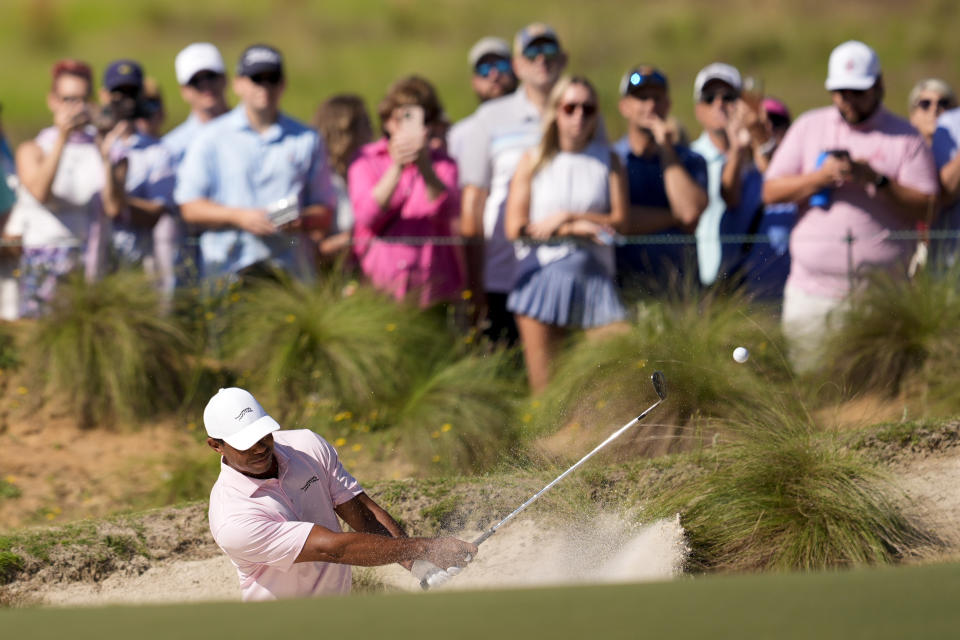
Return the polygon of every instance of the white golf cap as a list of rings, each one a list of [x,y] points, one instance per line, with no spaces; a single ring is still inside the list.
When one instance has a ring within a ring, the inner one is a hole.
[[[186,85],[195,74],[204,70],[222,74],[226,73],[223,59],[217,47],[210,43],[203,42],[190,44],[177,54],[175,61],[175,70],[178,83],[182,86]]]
[[[266,435],[280,429],[280,425],[264,411],[253,395],[244,389],[232,387],[222,388],[207,403],[203,416],[205,428],[208,436],[226,441],[230,446],[238,450],[245,451],[253,446]]]
[[[718,80],[727,84],[733,88],[739,93],[742,89],[742,81],[740,72],[734,67],[725,63],[717,62],[709,65],[701,70],[697,75],[695,79],[694,90],[694,100],[697,101],[701,100],[702,91],[705,85],[712,80]]]
[[[468,61],[471,68],[476,66],[480,59],[487,55],[496,55],[510,60],[511,52],[508,44],[505,40],[495,37],[489,36],[481,39],[475,43],[468,53]]]
[[[825,88],[830,91],[847,89],[856,90],[866,90],[874,86],[881,73],[879,60],[874,50],[862,42],[852,40],[837,46],[830,55],[828,66],[828,76],[825,82]]]

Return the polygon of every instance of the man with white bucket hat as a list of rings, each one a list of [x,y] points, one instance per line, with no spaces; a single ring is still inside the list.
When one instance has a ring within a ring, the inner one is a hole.
[[[203,416],[208,445],[221,455],[221,473],[211,492],[209,511],[210,528],[215,540],[237,568],[243,601],[255,601],[350,592],[352,565],[371,566],[399,563],[415,571],[414,562],[452,568],[465,566],[477,551],[477,546],[451,537],[437,538],[408,538],[400,525],[365,493],[357,481],[344,469],[333,446],[317,434],[307,429],[284,431],[247,390],[226,387],[213,396],[205,408]],[[337,516],[343,519],[355,532],[342,532]]]

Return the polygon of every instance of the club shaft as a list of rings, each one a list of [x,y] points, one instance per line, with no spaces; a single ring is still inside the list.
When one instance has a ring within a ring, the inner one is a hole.
[[[578,468],[606,446],[643,419],[646,415],[661,403],[664,399],[660,399],[632,420],[619,429],[548,484],[507,516],[475,539],[473,544],[479,545],[494,534],[498,529],[522,512],[533,503],[542,495]]]

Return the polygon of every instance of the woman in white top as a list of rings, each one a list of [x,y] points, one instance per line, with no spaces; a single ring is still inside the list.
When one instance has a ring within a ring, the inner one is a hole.
[[[548,384],[550,364],[557,346],[569,327],[595,328],[624,320],[625,312],[615,287],[613,233],[621,230],[626,221],[628,202],[624,172],[618,158],[611,152],[600,127],[596,93],[589,81],[581,77],[564,77],[554,86],[544,113],[544,129],[540,145],[524,154],[513,177],[506,207],[506,234],[515,244],[518,262],[515,285],[508,297],[507,308],[515,314],[524,352],[532,392],[541,392]]]
[[[81,259],[86,256],[88,275],[92,277],[97,268],[102,212],[115,215],[123,204],[122,169],[112,165],[107,153],[118,134],[112,131],[102,141],[92,126],[89,101],[92,93],[91,67],[77,60],[62,60],[53,66],[51,90],[46,99],[55,123],[17,148],[16,163],[21,185],[18,201],[4,230],[4,236],[20,238],[23,246],[20,282],[21,314],[30,316],[39,314],[42,305],[51,299],[58,279],[81,265]]]

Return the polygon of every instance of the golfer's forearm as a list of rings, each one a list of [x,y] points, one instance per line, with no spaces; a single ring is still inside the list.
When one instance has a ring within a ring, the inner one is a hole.
[[[413,561],[424,557],[428,550],[428,538],[396,538],[366,533],[344,532],[335,532],[315,524],[295,562],[323,562],[361,566],[376,566]]]
[[[215,228],[232,226],[236,224],[237,213],[238,209],[222,205],[210,200],[201,198],[182,203],[180,206],[182,218],[186,222]]]

